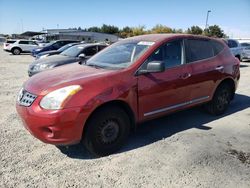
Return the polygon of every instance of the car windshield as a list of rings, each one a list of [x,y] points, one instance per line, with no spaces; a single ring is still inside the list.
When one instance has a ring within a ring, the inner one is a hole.
[[[81,52],[84,48],[84,46],[73,46],[65,50],[61,53],[59,54],[72,57],[77,57]]]
[[[93,66],[95,66],[110,69],[120,69],[125,68],[134,63],[150,46],[154,44],[154,42],[148,42],[144,41],[136,42],[130,42],[132,41],[124,42],[124,41],[119,43],[119,42],[114,44],[91,58],[86,62],[86,65]]]
[[[71,47],[72,46],[74,45],[72,44],[69,44],[65,45],[57,50],[58,52],[62,52],[67,49]]]

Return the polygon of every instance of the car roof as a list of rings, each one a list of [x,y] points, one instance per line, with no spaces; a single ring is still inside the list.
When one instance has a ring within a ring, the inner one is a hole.
[[[183,34],[176,34],[171,33],[167,34],[149,34],[143,35],[132,37],[125,39],[121,40],[124,41],[130,40],[133,41],[144,41],[159,42],[165,40],[169,38],[173,38],[190,37],[196,38],[211,39],[215,39],[213,38],[212,38],[204,36],[199,35]]]
[[[108,46],[106,44],[96,43],[86,43],[82,44],[78,44],[73,46],[83,47],[87,47],[99,45],[104,46]]]

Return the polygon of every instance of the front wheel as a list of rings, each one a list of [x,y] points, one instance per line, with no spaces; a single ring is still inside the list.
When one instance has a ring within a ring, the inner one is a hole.
[[[97,156],[103,156],[111,154],[118,150],[123,144],[126,140],[129,134],[130,130],[130,123],[129,118],[125,111],[118,107],[112,106],[108,106],[110,107],[105,107],[98,110],[94,113],[88,122],[86,126],[85,132],[83,136],[83,142],[86,148],[93,154]]]
[[[222,115],[227,109],[230,103],[232,98],[233,98],[233,90],[230,86],[229,84],[224,84],[220,86],[219,86],[216,91],[213,97],[212,101],[211,101],[207,104],[205,106],[208,112],[213,115]]]

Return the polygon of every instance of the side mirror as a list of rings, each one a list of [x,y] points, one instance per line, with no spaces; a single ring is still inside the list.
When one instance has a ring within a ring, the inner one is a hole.
[[[78,57],[82,59],[85,59],[86,57],[86,56],[83,52],[81,55],[80,53]]]
[[[165,66],[164,62],[160,61],[153,61],[151,63],[150,61],[147,65],[147,68],[146,69],[142,69],[138,70],[137,75],[149,73],[151,73],[164,72],[165,70]]]

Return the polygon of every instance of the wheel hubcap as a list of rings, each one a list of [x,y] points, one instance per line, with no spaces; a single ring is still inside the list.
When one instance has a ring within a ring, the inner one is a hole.
[[[109,119],[102,123],[104,124],[101,126],[100,127],[98,136],[101,143],[105,144],[109,144],[114,142],[118,137],[119,131],[119,125],[117,121],[113,119]]]
[[[218,109],[222,110],[229,104],[230,98],[229,92],[226,90],[224,90],[224,92],[223,90],[221,94],[218,98],[218,106],[217,104]]]
[[[15,49],[17,50],[14,50],[15,55],[16,54],[19,54],[19,50]]]

